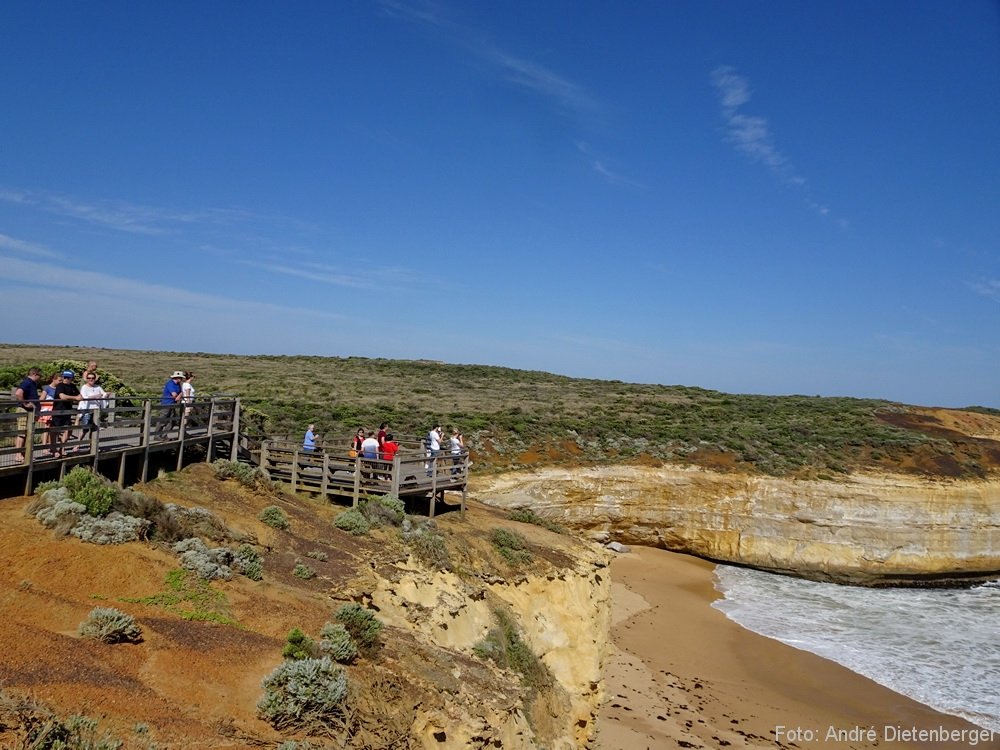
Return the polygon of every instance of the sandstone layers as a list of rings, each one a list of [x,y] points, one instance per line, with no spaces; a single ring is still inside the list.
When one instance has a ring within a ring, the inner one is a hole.
[[[953,585],[1000,576],[1000,481],[935,481],[901,475],[851,475],[835,481],[801,480],[719,473],[692,468],[623,466],[540,470],[482,479],[475,489],[479,500],[502,508],[529,507],[541,515],[598,538],[605,536],[624,543],[646,545],[813,579],[867,585]]]

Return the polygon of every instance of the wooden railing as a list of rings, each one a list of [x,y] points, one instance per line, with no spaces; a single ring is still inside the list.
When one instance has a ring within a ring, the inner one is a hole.
[[[98,463],[116,457],[120,459],[119,484],[124,476],[126,457],[142,456],[141,480],[147,479],[151,454],[166,450],[177,450],[177,469],[181,468],[186,447],[204,445],[208,457],[224,456],[236,460],[240,452],[240,399],[231,395],[195,399],[191,404],[161,405],[158,397],[124,398],[108,401],[108,407],[93,413],[99,418],[99,427],[76,424],[79,413],[74,409],[69,427],[58,427],[36,420],[34,414],[17,409],[0,413],[0,475],[27,473],[26,492],[30,492],[34,475],[56,469],[60,478],[69,466],[81,464],[97,467]],[[61,438],[68,430],[69,436],[64,442]]]
[[[261,448],[260,465],[272,479],[290,484],[293,491],[313,492],[324,497],[350,497],[354,506],[364,495],[393,495],[400,498],[430,495],[429,516],[434,517],[435,501],[442,499],[445,490],[462,492],[461,510],[464,511],[469,470],[469,452],[464,447],[456,454],[444,449],[431,456],[419,439],[400,439],[400,449],[391,460],[364,458],[347,449],[327,449],[305,450],[301,442],[284,439],[264,440]]]

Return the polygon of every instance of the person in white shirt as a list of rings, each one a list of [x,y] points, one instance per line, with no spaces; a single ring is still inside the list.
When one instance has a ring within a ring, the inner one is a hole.
[[[464,447],[464,439],[457,427],[453,427],[449,442],[450,452],[452,455],[455,466],[452,470],[452,474],[459,474],[461,471],[461,453]]]
[[[96,372],[85,372],[84,383],[80,389],[80,400],[77,407],[80,414],[79,424],[83,429],[88,430],[96,429],[100,426],[98,417],[99,411],[103,406],[107,398],[112,395],[96,383],[97,377]]]
[[[185,424],[185,428],[192,426],[193,422],[191,415],[195,398],[195,388],[193,384],[194,373],[186,370],[184,379],[181,385],[182,392],[181,395],[181,401],[184,405],[183,420]]]
[[[436,464],[433,459],[441,453],[441,442],[443,438],[440,425],[435,425],[429,432],[426,440],[428,456],[433,460],[426,464],[427,472],[427,476],[432,476],[433,468]]]

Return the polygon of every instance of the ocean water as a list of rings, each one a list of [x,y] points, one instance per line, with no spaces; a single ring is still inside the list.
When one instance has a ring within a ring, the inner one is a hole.
[[[945,713],[960,716],[984,728],[1000,732],[1000,580],[968,589],[874,589],[819,583],[742,568],[721,565],[716,568],[716,589],[725,596],[712,605],[747,629],[832,660],[887,687]]]

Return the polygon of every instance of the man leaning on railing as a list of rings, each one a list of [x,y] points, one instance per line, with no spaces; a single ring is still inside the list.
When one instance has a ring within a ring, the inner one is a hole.
[[[16,462],[23,462],[25,441],[29,420],[35,420],[39,412],[39,400],[38,383],[41,378],[41,372],[39,368],[33,367],[29,371],[26,377],[14,391],[14,398],[18,405],[26,414],[18,420],[17,433],[15,438]]]

